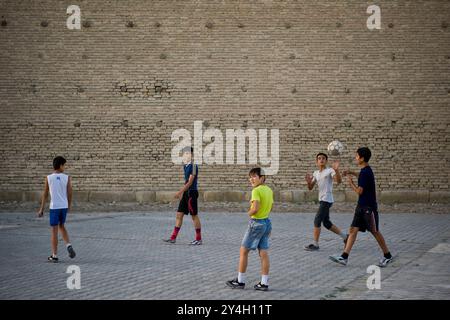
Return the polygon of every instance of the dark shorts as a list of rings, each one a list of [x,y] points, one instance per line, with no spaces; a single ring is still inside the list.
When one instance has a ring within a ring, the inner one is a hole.
[[[332,203],[327,202],[323,201],[319,201],[319,208],[314,220],[314,225],[315,227],[320,228],[322,223],[323,223],[324,227],[328,229],[330,229],[333,225],[329,217],[329,210],[332,205]]]
[[[379,218],[377,210],[373,208],[369,207],[363,207],[358,205],[355,210],[355,212],[351,227],[355,227],[359,228],[359,231],[363,232],[368,231],[373,233],[379,231]]]
[[[189,214],[193,215],[197,215],[198,213],[198,206],[197,201],[199,194],[197,190],[191,190],[183,193],[182,199],[180,200],[178,208],[178,212],[182,212],[187,215]]]
[[[50,215],[49,213],[50,219],[50,226],[55,226],[62,225],[65,223],[68,209],[66,208],[62,209],[50,209]]]

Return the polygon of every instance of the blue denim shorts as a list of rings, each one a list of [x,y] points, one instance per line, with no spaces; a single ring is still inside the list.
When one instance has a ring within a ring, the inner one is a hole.
[[[265,250],[269,249],[269,240],[270,234],[272,229],[271,220],[267,218],[268,219],[252,219],[249,221],[248,228],[243,238],[241,246],[251,250],[259,249],[260,250]]]
[[[63,209],[50,209],[50,215],[49,213],[50,219],[50,226],[55,226],[62,225],[65,223],[68,210],[69,209],[65,208]]]

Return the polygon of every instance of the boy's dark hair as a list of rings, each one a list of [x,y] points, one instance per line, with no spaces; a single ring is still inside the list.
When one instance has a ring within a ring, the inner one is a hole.
[[[258,177],[265,176],[264,171],[263,172],[262,168],[256,167],[257,168],[252,168],[249,172],[249,176],[253,175],[257,175]]]
[[[316,160],[317,160],[319,156],[324,156],[327,161],[328,159],[328,155],[324,153],[321,152],[316,155]]]
[[[369,148],[365,147],[361,147],[357,150],[357,154],[361,157],[365,159],[363,160],[368,163],[371,157],[371,152]]]
[[[190,153],[192,154],[194,150],[193,151],[193,147],[187,146],[183,148],[182,151],[183,155],[185,153]]]
[[[66,159],[61,156],[58,156],[53,159],[53,167],[56,171],[57,170],[63,165],[66,163]]]

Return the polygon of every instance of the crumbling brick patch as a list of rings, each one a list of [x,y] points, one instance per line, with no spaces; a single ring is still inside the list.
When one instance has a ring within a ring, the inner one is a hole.
[[[115,94],[132,99],[157,99],[170,98],[173,92],[174,87],[172,83],[168,81],[156,78],[146,80],[125,80],[119,81],[114,84],[113,91]]]

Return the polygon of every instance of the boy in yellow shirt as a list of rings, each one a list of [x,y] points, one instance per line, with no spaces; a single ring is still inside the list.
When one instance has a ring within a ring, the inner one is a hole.
[[[265,176],[261,168],[253,168],[249,173],[249,180],[253,188],[251,200],[251,206],[248,212],[250,219],[247,230],[241,244],[239,265],[238,270],[238,277],[225,283],[232,288],[245,289],[245,274],[247,267],[249,250],[258,249],[261,262],[261,270],[262,278],[260,282],[254,286],[255,290],[268,291],[269,266],[270,267],[268,251],[269,247],[269,238],[272,227],[269,217],[273,203],[273,192],[265,183]]]

